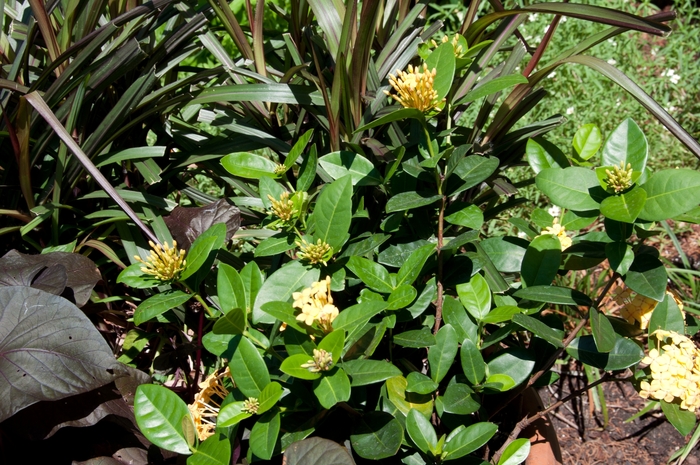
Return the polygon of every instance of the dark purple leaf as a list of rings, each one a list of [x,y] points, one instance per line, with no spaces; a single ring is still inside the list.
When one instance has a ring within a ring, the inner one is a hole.
[[[171,233],[180,247],[188,250],[197,237],[215,224],[220,223],[226,224],[227,231],[226,236],[226,242],[230,241],[234,234],[240,227],[241,222],[240,215],[240,210],[236,207],[229,204],[225,199],[221,199],[216,202],[206,206],[197,208],[187,207],[176,207],[171,214],[163,218]]]

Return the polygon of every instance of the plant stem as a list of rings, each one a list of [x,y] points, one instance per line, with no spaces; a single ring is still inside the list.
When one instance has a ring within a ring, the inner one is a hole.
[[[444,215],[446,203],[446,196],[443,195],[441,201],[438,220],[437,245],[437,264],[438,268],[436,277],[437,293],[436,308],[435,323],[433,333],[437,334],[441,324],[443,303],[443,285],[442,281],[443,275],[443,256],[442,249],[443,245],[444,223]]]
[[[202,343],[204,320],[204,312],[199,312],[199,320],[197,336],[197,340],[196,359],[194,369],[194,379],[190,392],[192,401],[194,398],[194,391],[198,385],[200,371],[202,348]]]
[[[210,317],[214,317],[214,315],[211,309],[206,303],[202,297],[197,293],[193,293],[196,300],[200,303],[207,312]]]
[[[570,400],[603,383],[609,381],[625,381],[632,377],[618,378],[614,378],[611,373],[605,373],[600,379],[574,392],[562,399],[558,401],[541,411],[529,417],[525,417],[517,424],[509,435],[506,441],[494,455],[491,461],[493,464],[497,463],[507,446],[518,437],[522,430],[526,428],[537,420],[541,418]]]

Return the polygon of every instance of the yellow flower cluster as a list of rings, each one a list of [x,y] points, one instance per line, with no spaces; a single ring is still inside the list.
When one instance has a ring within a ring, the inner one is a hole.
[[[659,302],[655,300],[634,292],[628,287],[623,288],[618,288],[613,295],[613,299],[616,304],[620,306],[619,310],[622,317],[633,325],[636,321],[641,329],[647,329],[653,312]],[[667,290],[667,294],[675,300],[681,311],[683,311],[683,305],[680,299],[673,293]]]
[[[332,332],[332,322],[338,316],[339,310],[333,303],[330,287],[331,279],[329,275],[322,281],[314,282],[310,288],[306,288],[301,292],[295,292],[292,296],[294,300],[293,307],[301,309],[301,313],[295,318],[308,326],[312,326],[316,320],[322,330],[327,333]]]
[[[188,407],[193,419],[200,442],[213,435],[216,428],[216,422],[221,403],[230,392],[224,387],[223,382],[226,377],[231,377],[230,370],[226,367],[225,371],[213,373],[199,384],[200,390],[195,396],[194,401]]]
[[[441,40],[441,43],[451,42],[452,46],[453,46],[454,52],[456,58],[460,58],[463,54],[464,50],[463,50],[461,45],[459,45],[459,35],[455,34],[451,41],[447,35],[443,36]],[[439,44],[434,40],[431,41],[432,46],[436,48]]]
[[[307,368],[310,372],[317,373],[323,371],[327,371],[331,368],[332,362],[332,354],[322,349],[313,349],[313,359],[308,362],[301,365],[302,368]]]
[[[674,402],[676,399],[680,400],[680,408],[694,412],[700,405],[700,352],[689,338],[671,331],[658,330],[651,334],[657,339],[657,348],[651,349],[642,362],[650,366],[652,381],[641,381],[641,389],[639,393],[641,397]]]
[[[312,242],[310,243],[303,239],[300,241],[295,241],[300,250],[297,255],[299,259],[307,262],[313,265],[320,264],[327,265],[327,261],[333,256],[333,250],[330,245],[320,239],[319,238],[315,244]]]
[[[390,96],[400,103],[403,107],[416,109],[422,112],[427,112],[434,108],[440,103],[437,92],[434,89],[434,79],[436,75],[436,69],[428,70],[428,66],[424,62],[422,72],[420,67],[415,68],[411,65],[408,66],[408,72],[397,70],[397,76],[390,74],[389,79],[390,84],[399,95],[394,95],[385,90],[386,95]]]
[[[142,272],[153,276],[157,279],[163,281],[171,281],[177,279],[181,271],[184,270],[186,264],[185,257],[185,250],[177,250],[177,241],[173,241],[173,245],[171,249],[166,241],[162,246],[149,241],[152,250],[147,260],[143,260],[138,256],[134,256],[135,260],[144,264],[145,266],[140,268]]]
[[[608,186],[614,190],[616,194],[625,190],[632,186],[632,179],[633,171],[632,166],[628,163],[625,167],[624,161],[621,161],[619,166],[614,166],[612,171],[606,169],[606,182]]]
[[[541,235],[551,235],[556,236],[559,240],[563,251],[572,245],[572,239],[567,236],[566,232],[565,227],[559,224],[559,218],[555,217],[552,226],[547,227],[543,230]]]
[[[294,208],[294,202],[289,199],[289,193],[285,191],[281,195],[279,200],[277,200],[268,194],[268,199],[270,200],[272,208],[269,212],[270,214],[278,217],[281,221],[289,222],[297,212]]]

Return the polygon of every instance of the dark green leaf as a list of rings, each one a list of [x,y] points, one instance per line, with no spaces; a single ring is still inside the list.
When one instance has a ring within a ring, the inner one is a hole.
[[[347,263],[346,267],[362,280],[368,287],[378,292],[385,293],[391,293],[394,287],[391,282],[390,274],[384,267],[377,263],[362,257],[352,256]]]
[[[249,444],[254,455],[268,461],[272,457],[280,429],[280,413],[276,410],[266,412],[255,424],[250,433]]]
[[[156,445],[164,449],[182,454],[189,455],[191,451],[182,431],[182,419],[190,414],[185,402],[170,390],[162,386],[145,384],[138,386],[134,399],[134,413],[139,430],[149,440]]]
[[[445,217],[445,221],[452,224],[474,229],[480,229],[484,221],[484,216],[482,211],[477,205],[470,205],[462,209]]]
[[[314,392],[322,407],[329,409],[336,405],[339,402],[345,402],[350,399],[351,389],[350,381],[346,373],[340,367],[335,367],[324,374],[321,378],[314,381]]]
[[[510,376],[514,381],[516,386],[525,381],[532,371],[535,365],[535,354],[520,348],[510,348],[501,352],[492,360],[488,362],[488,371],[491,376],[498,374]]]
[[[398,272],[396,280],[396,287],[400,286],[403,284],[412,284],[419,276],[424,264],[431,255],[435,249],[435,244],[430,243],[419,247],[412,251],[405,262],[401,266]]]
[[[339,179],[346,175],[351,175],[352,186],[358,186],[379,185],[382,181],[381,174],[367,158],[353,152],[342,151],[338,152],[333,152],[320,158],[319,162],[328,174],[334,179]]]
[[[445,296],[443,303],[443,318],[445,322],[453,327],[457,333],[458,340],[463,340],[467,338],[475,342],[477,339],[478,326],[467,313],[463,305],[456,299],[450,296]]]
[[[374,316],[386,308],[386,302],[380,301],[363,301],[363,302],[352,306],[343,310],[333,322],[333,329],[343,329],[348,333],[348,337],[357,329],[363,326]]]
[[[206,264],[213,262],[214,257],[210,256],[212,251],[216,251],[224,246],[227,229],[225,223],[217,223],[205,231],[195,240],[186,256],[186,266],[179,279],[184,280],[196,273],[201,268]]]
[[[659,303],[654,309],[649,322],[648,329],[649,336],[655,331],[659,329],[667,331],[673,331],[679,334],[685,334],[685,329],[684,316],[678,305],[672,295],[666,293],[664,300]]]
[[[393,342],[398,345],[405,347],[422,348],[433,346],[436,344],[436,338],[428,328],[423,328],[419,330],[411,330],[394,335]]]
[[[642,185],[647,194],[646,202],[642,211],[639,216],[645,220],[654,221],[661,221],[688,212],[700,203],[700,172],[689,169],[670,169],[654,173],[647,182]]]
[[[473,384],[473,385],[481,383],[484,378],[486,365],[480,352],[473,341],[467,338],[463,340],[460,351],[460,358],[463,371],[469,382]]]
[[[624,242],[612,242],[605,245],[605,253],[611,269],[616,272],[622,275],[626,274],[634,260],[634,253],[631,246],[630,246]]]
[[[288,302],[272,301],[274,302],[269,302],[262,305],[262,311],[276,319],[285,323],[290,327],[302,333],[306,332],[305,328],[301,326],[300,322],[296,318],[296,314],[298,311]]]
[[[616,335],[611,323],[603,313],[599,312],[593,307],[591,307],[589,312],[589,318],[593,335],[597,350],[602,353],[610,352],[615,346],[617,335]]]
[[[297,186],[296,184],[297,191],[302,192],[308,191],[311,187],[316,176],[317,164],[317,153],[316,146],[312,145],[307,155],[304,159],[300,167],[297,180]]]
[[[369,412],[361,417],[353,430],[353,434],[350,437],[353,451],[363,458],[371,460],[379,460],[395,456],[403,440],[403,429],[400,422],[391,415],[385,412]],[[325,461],[317,465],[325,465],[330,462]]]
[[[219,263],[218,267],[217,282],[217,295],[221,309],[225,313],[236,308],[243,308],[246,306],[245,297],[245,288],[240,275],[234,268],[224,263]]]
[[[214,434],[201,443],[199,445],[193,455],[187,459],[187,465],[228,465],[231,460],[231,444],[228,438],[222,435]]]
[[[294,377],[307,380],[315,380],[321,377],[321,373],[308,371],[310,370],[305,367],[301,367],[301,365],[311,362],[313,357],[310,355],[303,353],[288,356],[281,364],[280,369],[282,372]]]
[[[315,88],[298,85],[290,85],[282,83],[267,83],[263,84],[241,84],[209,87],[187,102],[191,105],[224,102],[261,102],[295,104],[305,104],[324,105],[323,97]]]
[[[252,311],[252,319],[254,323],[261,323],[274,324],[275,318],[263,311],[262,306],[268,302],[279,301],[285,302],[291,297],[293,293],[301,288],[310,287],[312,283],[318,281],[320,272],[316,267],[310,269],[306,267],[298,261],[292,261],[276,271],[269,277],[264,282],[258,291]]]
[[[134,324],[139,325],[160,315],[173,308],[180,306],[189,300],[192,296],[182,291],[176,290],[172,290],[161,294],[157,294],[149,298],[138,306],[134,313]]]
[[[511,273],[520,272],[523,258],[529,244],[528,242],[519,238],[511,237],[491,237],[481,242],[480,245],[490,258],[497,270],[501,272]]]
[[[417,295],[417,292],[415,288],[409,285],[402,285],[397,287],[394,291],[392,291],[387,301],[387,310],[395,310],[407,307],[414,301]]]
[[[236,307],[218,319],[214,325],[212,331],[216,334],[236,334],[234,335],[242,334],[246,330],[247,324],[245,310]]]
[[[518,290],[514,295],[522,299],[555,304],[582,306],[591,306],[593,302],[588,296],[576,290],[562,287],[552,286],[535,286]]]
[[[666,270],[661,261],[652,255],[648,254],[638,254],[635,258],[628,272],[623,278],[626,285],[636,292],[650,298],[658,301],[662,301],[666,292],[667,282],[667,275]]]
[[[472,155],[466,157],[461,160],[453,172],[460,178],[462,182],[456,183],[454,188],[450,190],[450,195],[454,195],[465,190],[475,186],[487,179],[495,172],[499,165],[499,160],[494,157],[487,157],[476,155]],[[450,185],[454,184],[451,180]]]
[[[465,456],[477,450],[489,441],[490,438],[495,434],[498,429],[497,425],[487,422],[481,422],[469,426],[462,430],[454,436],[445,445],[443,449],[444,456],[444,460],[454,460]]]
[[[564,168],[570,166],[568,159],[558,147],[542,138],[536,138],[534,139],[528,139],[526,147],[527,161],[535,173],[538,173],[542,170],[548,168]]]
[[[578,360],[589,365],[606,370],[606,371],[619,370],[629,367],[637,363],[643,358],[644,354],[641,348],[631,340],[619,336],[612,350],[607,353],[601,353],[597,350],[593,336],[583,336],[574,339],[567,349],[567,353]]]
[[[445,377],[456,357],[458,349],[458,342],[456,332],[449,324],[442,327],[435,336],[436,344],[432,346],[428,354],[428,360],[430,367],[430,375],[433,380],[438,383]]]
[[[395,121],[398,121],[410,118],[417,119],[422,123],[425,124],[425,116],[420,110],[409,108],[399,108],[367,124],[356,129],[354,133],[359,133],[366,130]]]
[[[345,372],[350,376],[352,387],[361,386],[380,382],[395,376],[401,375],[401,371],[391,363],[382,360],[356,359],[343,362],[342,367]]]
[[[694,413],[680,408],[678,404],[661,401],[661,407],[666,418],[678,431],[682,436],[686,436],[692,432],[696,424],[696,418]]]
[[[317,437],[312,437],[292,444],[286,449],[284,460],[286,465],[353,465],[355,464],[350,453],[345,447],[338,444],[337,442]]]
[[[443,195],[435,194],[429,191],[410,191],[397,194],[390,198],[386,205],[386,212],[388,213],[413,209],[432,204],[441,199]]]
[[[491,308],[491,293],[485,278],[477,273],[471,277],[469,282],[457,285],[457,292],[461,303],[467,310],[477,321],[481,321],[489,312]]]
[[[283,253],[295,248],[295,244],[296,236],[293,234],[283,234],[267,238],[260,243],[255,249],[254,253],[255,257],[260,257],[271,256]]]
[[[465,384],[457,383],[453,383],[448,385],[443,398],[444,412],[459,415],[467,415],[476,412],[481,406],[478,401],[473,398],[471,389]]]
[[[559,240],[556,236],[549,234],[545,234],[535,238],[530,244],[524,255],[521,267],[521,274],[523,282],[527,287],[551,284],[558,271],[561,261],[561,244]]]
[[[323,189],[316,203],[311,219],[315,225],[314,240],[320,239],[332,247],[335,251],[339,251],[342,245],[346,241],[352,216],[352,191],[351,176],[346,176],[326,185]]]
[[[423,374],[418,372],[411,372],[406,376],[407,382],[406,392],[412,392],[420,394],[429,394],[433,392],[437,389],[439,385],[430,378]]]
[[[513,317],[513,322],[524,328],[558,348],[563,347],[562,340],[564,335],[562,331],[551,328],[543,322],[532,317],[522,314],[518,314]]]
[[[639,187],[636,187],[631,190],[621,194],[608,197],[603,200],[600,205],[600,212],[606,217],[624,223],[633,223],[644,208],[647,196],[645,190]]]
[[[247,337],[237,336],[238,341],[229,364],[232,376],[237,386],[245,396],[258,398],[261,392],[270,382],[270,378],[268,370],[264,360],[253,344]]]
[[[467,103],[502,91],[519,84],[523,84],[528,82],[527,78],[520,74],[513,74],[498,77],[490,80],[481,85],[477,85],[460,100],[459,104]]]

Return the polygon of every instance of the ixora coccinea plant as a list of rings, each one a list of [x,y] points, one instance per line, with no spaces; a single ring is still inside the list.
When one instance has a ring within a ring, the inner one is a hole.
[[[209,33],[197,37],[225,67],[175,81],[177,89],[189,88],[161,108],[174,149],[166,166],[144,184],[149,192],[115,191],[104,177],[92,176],[113,199],[137,204],[143,214],[128,210],[133,225],[119,214],[118,237],[132,263],[117,277],[138,304],[133,314],[133,336],[125,339],[121,359],[136,365],[143,355],[159,384],[141,384],[134,395],[134,417],[143,435],[158,447],[185,455],[189,464],[281,460],[291,463],[347,463],[384,460],[408,463],[440,463],[453,460],[513,465],[527,459],[531,444],[518,433],[549,410],[544,409],[509,427],[500,414],[529,387],[556,379],[551,366],[565,354],[604,374],[589,387],[608,380],[638,381],[642,394],[658,402],[680,431],[694,426],[692,392],[659,382],[667,352],[685,367],[694,356],[682,339],[696,324],[666,292],[666,272],[655,251],[643,243],[656,221],[693,216],[700,199],[698,174],[690,170],[649,171],[647,141],[632,121],[624,121],[604,142],[598,130],[585,126],[574,139],[575,152],[568,156],[541,137],[564,121],[559,115],[523,128],[516,123],[545,96],[545,77],[559,66],[571,62],[593,67],[634,95],[697,155],[700,148],[652,99],[609,64],[581,54],[603,40],[631,29],[664,35],[670,29],[655,18],[647,19],[588,5],[542,4],[475,17],[481,2],[472,2],[459,35],[429,42],[441,25],[420,22],[425,5],[327,2],[314,0],[279,13],[290,29],[274,40],[264,37],[262,1],[248,19],[253,46],[225,1],[209,3],[244,60],[232,62]],[[532,183],[565,212],[557,219],[541,214],[511,220],[527,238],[481,235],[483,225],[523,202],[517,188]],[[562,14],[612,26],[541,67],[539,62]],[[560,284],[562,276],[602,265],[610,277],[600,292],[592,296]],[[519,37],[518,27],[531,12],[553,14],[552,28],[534,50]],[[621,283],[646,302],[635,306],[621,297],[620,316],[633,315],[631,323],[606,312],[606,294]],[[25,97],[77,156],[80,149],[36,92]],[[223,188],[226,199],[217,200],[180,179],[195,169]],[[510,182],[506,168],[523,163],[525,155],[536,177],[523,183]],[[648,319],[656,351],[644,357],[641,321]],[[565,307],[579,322],[572,327],[546,310]],[[185,362],[162,370],[166,344]],[[181,192],[204,207],[171,209]],[[139,225],[155,245],[150,253],[135,225]],[[605,229],[575,234],[597,221],[602,220]],[[631,378],[626,371],[642,361],[646,362]],[[88,198],[107,198],[100,190]]]

